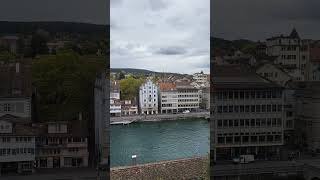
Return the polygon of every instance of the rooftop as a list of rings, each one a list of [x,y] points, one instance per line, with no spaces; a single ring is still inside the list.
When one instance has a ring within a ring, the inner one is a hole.
[[[251,69],[245,66],[239,65],[222,65],[220,66],[215,66],[213,69],[212,77],[213,87],[215,89],[253,89],[258,88],[256,89],[271,88],[280,88],[280,86],[275,84],[268,80],[263,78],[257,74]]]
[[[176,85],[174,83],[166,82],[163,82],[159,83],[160,92],[161,91],[172,91],[176,90]]]

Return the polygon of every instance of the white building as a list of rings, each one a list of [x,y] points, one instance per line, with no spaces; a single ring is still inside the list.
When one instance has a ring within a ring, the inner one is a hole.
[[[293,79],[293,77],[292,77],[286,72],[284,70],[281,66],[270,63],[265,63],[258,67],[257,66],[256,73],[265,78],[282,86],[285,86],[289,81]]]
[[[0,138],[0,172],[5,172],[12,171],[20,173],[27,171],[33,172],[33,165],[35,158],[35,135],[30,124],[31,124],[31,98],[32,94],[31,81],[31,70],[28,64],[12,63],[0,64]]]
[[[204,83],[208,82],[208,77],[209,75],[202,72],[204,71],[199,72],[201,73],[194,73],[193,76],[194,81],[200,84],[206,84]]]
[[[139,96],[140,110],[142,114],[158,114],[158,89],[157,85],[153,83],[151,79],[148,79],[145,83],[140,86],[139,92]]]
[[[194,87],[191,84],[190,86],[190,82],[186,81],[179,81],[181,82],[176,82],[176,87],[178,94],[178,112],[182,112],[186,110],[193,111],[193,112],[198,111],[200,102],[199,94],[199,90]]]
[[[210,124],[212,129],[211,134],[212,147],[214,159],[217,157],[222,158],[229,158],[243,154],[251,154],[256,155],[256,159],[273,158],[279,158],[281,147],[284,143],[284,129],[283,92],[280,86],[262,78],[255,73],[246,68],[238,66],[216,66],[213,76],[213,94],[212,103],[213,119]]]
[[[22,120],[12,115],[5,115],[0,117],[0,172],[7,172],[12,171],[17,173],[30,172],[34,172],[34,168],[33,166],[35,159],[35,134],[30,126],[26,125],[22,123],[15,123]]]
[[[170,82],[161,82],[157,85],[159,85],[160,95],[159,94],[160,100],[160,112],[163,113],[177,113],[178,111],[178,92],[174,83]]]
[[[113,116],[121,116],[121,111],[120,94],[120,86],[118,81],[111,81],[110,90],[110,115]]]
[[[301,81],[305,81],[307,63],[309,62],[309,45],[310,41],[301,39],[300,38],[296,30],[294,28],[289,36],[283,36],[283,35],[267,39],[266,46],[267,44],[267,55],[272,56],[276,56],[277,58],[275,62],[277,64],[281,64],[284,68],[289,69],[297,69],[301,72],[299,73],[298,73],[294,71],[292,73],[294,77],[298,75],[297,80]]]

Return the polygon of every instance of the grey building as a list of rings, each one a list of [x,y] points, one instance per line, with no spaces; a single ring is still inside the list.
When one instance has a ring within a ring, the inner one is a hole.
[[[211,93],[212,91],[212,117],[210,125],[211,127],[211,152],[215,159],[228,159],[238,155],[247,154],[252,154],[258,158],[277,158],[280,153],[281,147],[284,143],[284,133],[283,88],[261,77],[246,67],[237,65],[233,66],[214,66]]]
[[[109,94],[110,83],[107,77],[106,73],[99,73],[96,78],[94,90],[94,104],[95,138],[95,159],[96,163],[108,162],[107,163],[109,167],[109,152],[110,142],[109,138],[110,114],[109,106],[110,108],[110,92]]]

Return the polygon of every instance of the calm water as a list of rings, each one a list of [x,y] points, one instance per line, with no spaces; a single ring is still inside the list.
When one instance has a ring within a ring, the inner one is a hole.
[[[209,151],[209,123],[205,120],[179,120],[175,121],[149,122],[134,123],[129,125],[111,125],[111,150],[110,154],[111,158],[111,167],[119,166],[132,165],[132,161],[131,157],[133,154],[137,155],[137,163],[140,164],[160,161],[165,160],[171,160],[175,159],[206,155]]]

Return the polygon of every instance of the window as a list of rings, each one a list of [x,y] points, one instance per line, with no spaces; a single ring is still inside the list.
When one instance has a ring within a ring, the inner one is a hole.
[[[6,112],[10,112],[11,111],[11,107],[10,104],[6,103],[5,105],[4,103],[4,111]]]
[[[266,124],[266,119],[262,119],[261,122],[261,126],[265,126]]]
[[[259,142],[265,142],[265,136],[259,136]]]
[[[232,100],[233,98],[233,92],[229,92],[229,99]]]
[[[240,126],[243,127],[244,125],[244,119],[240,119]]]
[[[256,105],[256,112],[261,112],[261,106],[260,105]]]
[[[277,118],[277,125],[280,126],[282,125],[282,121],[281,118]]]
[[[223,112],[226,113],[228,112],[228,106],[223,106]]]
[[[250,125],[251,127],[255,127],[255,119],[251,119]]]
[[[253,91],[249,94],[251,94],[251,99],[255,99],[255,92]]]
[[[271,112],[271,105],[267,105],[267,112]]]
[[[256,106],[255,105],[251,105],[251,112],[255,112]]]
[[[267,126],[270,127],[271,125],[271,119],[269,117],[267,120]]]
[[[224,127],[228,127],[228,120],[223,120],[223,125]]]
[[[218,120],[218,127],[222,127],[222,120]]]
[[[245,94],[245,98],[248,99],[250,98],[250,92],[246,91]]]
[[[229,113],[232,113],[234,109],[233,110],[233,106],[229,106]]]
[[[234,99],[238,99],[239,97],[239,92],[235,91],[234,94]]]
[[[233,127],[233,120],[229,120],[229,127]]]
[[[260,127],[261,120],[260,119],[256,119],[256,126],[259,127]]]
[[[218,137],[218,143],[222,144],[223,143],[225,142],[225,138],[223,137]]]
[[[261,112],[266,112],[266,105],[262,105],[261,108]]]
[[[240,112],[243,113],[244,111],[244,106],[242,105],[240,105]]]
[[[236,119],[234,121],[234,126],[237,127],[239,126],[239,121],[240,120]]]
[[[239,111],[239,106],[235,105],[237,106],[234,106],[234,112],[238,113]]]
[[[240,94],[240,99],[244,99],[244,92],[241,91]]]
[[[250,112],[250,107],[251,106],[247,105],[245,107],[245,112]]]
[[[257,142],[257,136],[251,136],[251,142]]]
[[[250,120],[249,119],[245,119],[245,126],[248,127],[250,126]]]

